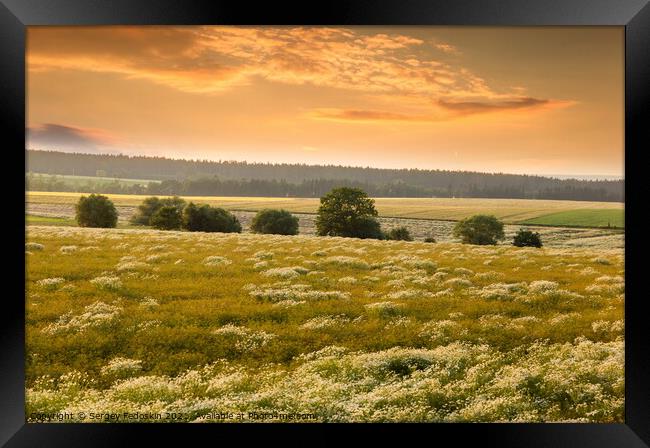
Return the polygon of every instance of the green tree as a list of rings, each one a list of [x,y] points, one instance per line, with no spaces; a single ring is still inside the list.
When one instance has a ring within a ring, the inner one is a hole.
[[[215,208],[208,205],[204,205],[198,206],[190,202],[183,210],[182,223],[183,228],[190,231],[215,232],[231,233],[235,232],[240,233],[242,229],[241,225],[235,216],[222,208]]]
[[[538,232],[534,232],[524,229],[520,229],[515,235],[513,241],[513,245],[519,247],[535,247],[539,248],[542,247],[542,243],[540,235]]]
[[[256,214],[251,223],[251,230],[255,233],[271,234],[290,235],[294,235],[298,234],[298,227],[299,219],[286,210],[268,209],[263,209]]]
[[[164,230],[177,230],[181,228],[182,220],[182,216],[177,207],[171,206],[163,206],[154,213],[150,220],[150,223],[154,228]]]
[[[394,228],[389,231],[387,235],[387,239],[391,240],[412,241],[414,241],[408,229],[404,226],[399,226],[401,227]]]
[[[107,196],[92,194],[87,197],[82,195],[76,205],[76,222],[82,227],[111,228],[116,227],[118,215],[117,211],[113,203]]]
[[[336,236],[366,238],[382,238],[379,223],[375,218],[378,214],[375,208],[373,199],[369,198],[365,192],[359,188],[341,187],[332,190],[320,199],[320,205],[315,223],[318,236]]]
[[[459,221],[455,226],[453,232],[454,236],[461,239],[463,243],[482,245],[492,245],[497,244],[497,241],[505,239],[504,230],[504,224],[492,215],[476,215]]]
[[[384,232],[382,232],[379,221],[371,216],[363,216],[353,220],[349,233],[341,236],[345,236],[364,239],[386,239]]]
[[[181,214],[186,202],[181,198],[177,196],[161,199],[154,196],[145,199],[138,207],[135,214],[130,219],[130,223],[138,225],[151,225],[151,219],[154,214],[163,207],[169,206],[174,207],[178,210],[179,214]]]

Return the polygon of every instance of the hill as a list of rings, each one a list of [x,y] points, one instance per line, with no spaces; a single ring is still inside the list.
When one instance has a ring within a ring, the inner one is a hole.
[[[152,180],[160,180],[164,182],[148,185],[146,192],[138,185],[138,191],[130,191],[134,186],[125,185],[120,193],[199,195],[319,197],[333,187],[344,185],[360,187],[375,197],[456,197],[606,201],[624,202],[624,180],[594,180],[560,179],[538,176],[460,171],[407,169],[389,169],[326,165],[250,163],[246,162],[171,159],[160,157],[68,153],[52,151],[27,150],[27,168],[30,172],[50,174]],[[36,190],[48,190],[46,186],[32,187]],[[72,187],[68,191],[77,191]]]

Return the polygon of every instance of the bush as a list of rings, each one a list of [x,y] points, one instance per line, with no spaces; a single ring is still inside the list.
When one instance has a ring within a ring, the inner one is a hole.
[[[350,228],[346,235],[339,235],[342,236],[365,239],[386,239],[385,234],[381,231],[380,224],[375,218],[368,216],[362,216],[350,221]]]
[[[171,206],[164,206],[154,213],[150,220],[150,225],[157,229],[166,230],[177,230],[181,228],[182,220],[181,212],[179,211],[177,207]]]
[[[497,244],[497,240],[501,240],[505,239],[503,228],[504,224],[494,216],[490,215],[476,215],[459,221],[453,229],[454,236],[461,239],[463,243],[483,245],[492,245]]]
[[[542,247],[542,243],[541,238],[539,233],[523,229],[519,229],[513,240],[513,245],[519,247],[535,247],[539,248]]]
[[[190,202],[183,210],[182,223],[183,228],[190,231],[216,232],[231,233],[240,233],[242,229],[238,219],[232,214],[221,208],[214,208],[208,205],[204,205],[198,206]]]
[[[436,243],[436,241],[434,237],[432,236],[427,236],[429,237],[425,237],[423,241],[426,243]]]
[[[251,230],[255,233],[269,234],[292,235],[298,234],[298,224],[299,220],[286,210],[266,209],[259,211],[253,219],[251,225]]]
[[[379,222],[375,219],[377,212],[374,206],[374,200],[368,197],[364,191],[358,188],[343,187],[334,189],[320,199],[320,205],[315,223],[317,236],[334,236],[384,239],[381,231]]]
[[[81,196],[76,206],[76,222],[82,227],[111,228],[116,227],[118,215],[117,211],[113,203],[108,197],[102,195],[92,194],[87,197]]]
[[[138,225],[152,225],[151,219],[162,207],[173,207],[177,209],[180,216],[185,205],[185,201],[177,196],[170,198],[165,198],[161,199],[155,196],[146,198],[141,205],[139,205],[135,214],[130,219],[130,223]]]
[[[409,231],[405,226],[395,228],[391,229],[387,234],[387,239],[392,240],[413,241],[413,239]]]

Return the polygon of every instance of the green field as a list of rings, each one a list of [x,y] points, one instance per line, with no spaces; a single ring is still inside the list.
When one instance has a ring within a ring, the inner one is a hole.
[[[28,175],[45,180],[57,180],[73,186],[82,186],[91,183],[99,185],[111,184],[116,182],[120,184],[128,186],[135,185],[146,185],[149,183],[160,183],[160,180],[144,179],[131,179],[96,176],[88,176],[66,175],[39,173],[35,173],[29,172]]]
[[[305,421],[444,421],[547,421],[622,422],[624,409],[623,340],[623,251],[537,249],[313,237],[30,226],[27,233],[26,376],[28,421],[38,421],[41,413],[69,412],[77,422],[79,413],[119,414],[123,421],[214,421],[214,413],[242,413],[249,422],[251,413],[307,416]],[[123,413],[149,415],[140,420]]]
[[[521,223],[535,225],[570,226],[583,227],[602,227],[625,228],[624,212],[620,210],[610,209],[583,209],[553,213],[526,220]]]
[[[71,218],[55,217],[42,216],[26,215],[25,220],[27,225],[43,225],[66,226],[78,226],[75,220]]]
[[[568,226],[605,227],[609,221],[612,226],[623,227],[624,219],[624,207],[622,203],[573,201],[505,199],[441,198],[376,198],[376,207],[380,216],[387,217],[438,220],[459,220],[475,214],[493,214],[507,223],[528,223],[532,220],[545,219],[540,224],[560,226]],[[255,211],[265,208],[282,208],[297,213],[316,213],[319,205],[319,198],[270,198],[248,197],[184,197],[188,201],[210,204],[232,210]],[[27,192],[27,202],[37,204],[75,204],[82,193],[48,192]],[[141,195],[127,195],[107,194],[114,202],[116,206],[138,206],[147,196]]]

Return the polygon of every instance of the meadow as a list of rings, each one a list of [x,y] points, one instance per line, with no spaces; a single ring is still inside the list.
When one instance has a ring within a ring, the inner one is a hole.
[[[612,209],[582,209],[580,210],[573,210],[547,214],[526,220],[521,222],[522,224],[543,225],[560,225],[586,227],[606,227],[625,228],[624,214],[620,210]]]
[[[27,174],[30,178],[46,181],[60,181],[72,186],[82,186],[90,184],[97,185],[106,185],[116,183],[127,186],[138,185],[146,185],[150,183],[160,183],[160,180],[142,179],[133,179],[97,176],[88,176],[70,175],[56,174],[36,173],[28,172]]]
[[[240,418],[247,421],[373,421],[413,421],[624,422],[624,263],[622,248],[527,248],[315,237],[175,232],[31,225],[27,227],[26,339],[27,421],[47,421],[47,414],[68,412],[72,421],[89,421],[89,412],[99,416],[95,421],[168,421],[221,422]]]
[[[515,224],[524,223],[560,226],[606,227],[608,223],[613,227],[624,227],[624,208],[623,203],[575,201],[512,199],[440,198],[375,198],[375,205],[380,217],[456,221],[477,214],[493,214],[506,223]],[[221,197],[185,197],[187,202],[204,203],[230,210],[247,211],[257,211],[264,208],[283,208],[291,212],[312,214],[318,212],[319,198],[235,197]],[[63,192],[31,192],[26,193],[26,203],[35,206],[73,206],[82,194]],[[129,195],[107,194],[117,207],[137,207],[147,196],[141,195]]]

